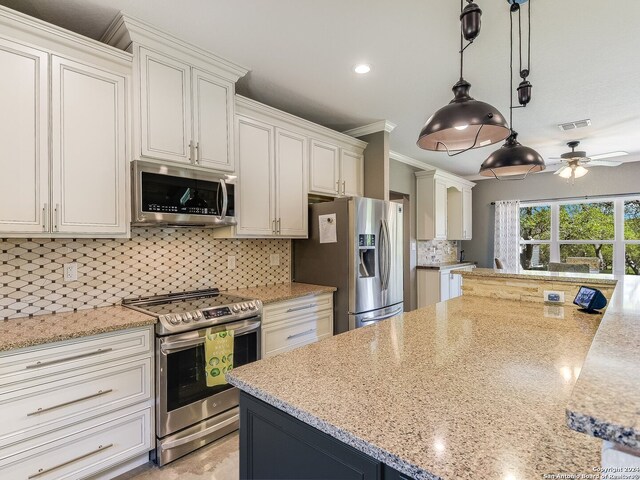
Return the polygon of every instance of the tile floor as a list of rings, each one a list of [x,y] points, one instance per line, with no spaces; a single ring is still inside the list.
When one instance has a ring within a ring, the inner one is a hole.
[[[152,464],[143,465],[124,475],[119,476],[116,480],[239,480],[239,441],[238,432],[234,432],[221,439],[167,465],[160,469]]]

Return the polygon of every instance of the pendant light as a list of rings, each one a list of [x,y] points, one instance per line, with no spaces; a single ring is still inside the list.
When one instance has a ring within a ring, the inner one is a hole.
[[[520,51],[520,69],[522,80],[517,90],[520,106],[525,107],[531,99],[532,87],[527,78],[530,71],[530,34],[531,28],[530,18],[531,0],[529,0],[529,13],[528,65],[526,69],[522,68],[521,28],[520,5],[524,1],[508,0],[511,5],[510,10],[510,108],[510,118],[511,132],[503,146],[492,154],[482,163],[479,174],[486,177],[494,177],[498,179],[508,178],[520,180],[525,178],[530,173],[538,173],[546,168],[545,162],[538,152],[531,148],[521,145],[517,140],[517,133],[513,128],[513,109],[518,107],[513,107],[513,13],[518,12]],[[513,178],[519,174],[521,177]]]
[[[437,111],[429,118],[420,133],[417,145],[422,149],[434,151],[445,151],[451,156],[459,154],[472,149],[489,145],[502,141],[509,135],[510,131],[505,118],[496,108],[489,104],[472,98],[469,93],[471,86],[463,77],[464,51],[473,42],[480,32],[482,10],[471,0],[467,0],[468,4],[463,10],[463,0],[461,0],[460,71],[460,79],[453,87],[454,98],[450,103]],[[463,38],[470,42],[463,47]]]

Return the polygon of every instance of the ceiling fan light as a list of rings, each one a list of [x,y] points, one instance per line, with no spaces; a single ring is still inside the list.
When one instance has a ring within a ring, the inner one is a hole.
[[[571,178],[572,173],[572,169],[568,167],[561,167],[563,168],[561,172],[558,175],[563,178],[566,179],[567,179]]]
[[[588,169],[587,169],[582,166],[578,165],[574,170],[574,176],[575,178],[579,178],[582,177],[588,173]]]
[[[456,152],[497,143],[508,137],[510,131],[505,118],[497,109],[490,104],[473,99],[469,94],[471,85],[465,80],[460,80],[453,86],[454,99],[432,115],[421,130],[417,144],[421,148],[426,150]]]
[[[499,178],[519,175],[524,176],[542,171],[546,168],[545,162],[538,152],[531,148],[521,145],[517,140],[517,133],[513,131],[502,147],[491,154],[482,164],[479,173],[482,176]]]

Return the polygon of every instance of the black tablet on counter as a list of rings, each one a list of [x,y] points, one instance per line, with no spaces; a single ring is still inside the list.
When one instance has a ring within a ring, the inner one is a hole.
[[[573,302],[574,304],[580,306],[581,310],[590,313],[599,313],[598,310],[604,308],[607,303],[606,297],[602,293],[600,290],[585,286],[581,286]]]

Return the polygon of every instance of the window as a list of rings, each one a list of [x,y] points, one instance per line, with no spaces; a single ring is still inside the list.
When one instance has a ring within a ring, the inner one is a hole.
[[[624,247],[625,251],[624,255],[625,269],[625,274],[636,275],[640,275],[640,200],[636,199],[634,200],[628,200],[624,202]]]
[[[640,275],[640,197],[630,197],[606,198],[599,200],[565,200],[546,203],[522,203],[520,211],[521,245],[521,265],[526,270],[547,270],[550,263],[586,264],[591,272]]]
[[[533,205],[520,207],[521,260],[521,264],[525,269],[540,270],[547,270],[550,259],[551,221],[551,207],[548,205]]]

